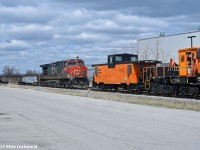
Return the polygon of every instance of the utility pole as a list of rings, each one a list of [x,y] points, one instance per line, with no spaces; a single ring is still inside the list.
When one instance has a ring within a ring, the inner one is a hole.
[[[196,36],[190,36],[186,37],[191,39],[191,49],[193,46],[193,38],[196,38]]]

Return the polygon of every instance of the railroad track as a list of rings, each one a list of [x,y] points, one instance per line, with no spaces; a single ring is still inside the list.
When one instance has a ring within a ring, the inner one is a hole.
[[[105,92],[110,93],[108,92],[115,93],[120,93],[124,94],[137,95],[152,96],[160,97],[169,98],[187,99],[196,100],[200,100],[200,94],[197,98],[196,96],[195,98],[190,95],[188,96],[183,96],[179,95],[175,96],[169,95],[162,95],[161,93],[157,95],[153,94],[155,93],[150,93],[145,91],[138,93],[139,92],[135,93],[131,93],[127,90],[124,90],[120,89],[116,91],[114,89],[108,90],[99,90],[99,88],[88,87],[86,88],[67,88],[62,86],[58,87],[43,86],[35,85],[23,85],[26,86],[36,86],[41,87],[56,88],[67,89],[82,90],[88,90],[98,92]]]

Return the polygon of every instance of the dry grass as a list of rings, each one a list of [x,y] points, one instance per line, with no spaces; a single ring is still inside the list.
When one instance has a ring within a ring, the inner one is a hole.
[[[200,101],[196,100],[182,99],[173,98],[165,97],[146,96],[144,95],[133,95],[116,93],[100,92],[96,91],[84,90],[74,90],[68,89],[54,88],[42,87],[26,86],[12,85],[8,84],[10,85],[2,85],[0,86],[15,88],[20,88],[31,89],[35,90],[48,92],[55,93],[70,95],[74,96],[78,96],[94,98],[106,100],[109,100],[122,102],[136,104],[151,106],[161,107],[179,109],[192,110],[196,111],[200,111]]]

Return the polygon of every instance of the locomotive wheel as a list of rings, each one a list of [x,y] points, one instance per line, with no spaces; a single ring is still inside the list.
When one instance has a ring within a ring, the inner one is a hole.
[[[189,88],[187,87],[181,87],[180,86],[179,91],[182,97],[183,96],[188,96],[189,94]]]
[[[178,87],[174,87],[172,92],[172,96],[175,97],[177,97],[179,94]]]
[[[196,86],[195,88],[195,93],[196,93],[195,97],[198,97],[199,95],[199,90]]]
[[[153,88],[154,93],[156,96],[159,95],[160,88],[158,87],[160,86],[154,86],[154,90]]]
[[[189,92],[188,90],[189,95],[193,96],[191,97],[196,97],[196,91],[195,87],[189,87]]]
[[[168,96],[169,94],[169,87],[167,86],[163,86],[162,88],[163,96]]]
[[[196,87],[190,87],[189,90],[189,95],[190,93],[192,97],[196,97],[199,96],[199,89]]]

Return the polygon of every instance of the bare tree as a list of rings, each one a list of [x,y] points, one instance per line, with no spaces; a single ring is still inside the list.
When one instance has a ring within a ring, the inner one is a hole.
[[[163,55],[160,55],[160,60],[164,63],[169,62],[171,51],[172,50],[165,51],[167,50],[161,49],[161,54]]]
[[[160,45],[160,43],[159,39],[156,39],[155,44],[153,49],[151,49],[151,53],[154,55],[151,56],[154,60],[161,61],[164,63],[168,61],[169,59],[171,50],[167,50],[163,49]]]
[[[139,43],[130,42],[129,45],[129,52],[130,50],[133,55],[135,51],[137,55],[139,54],[138,47],[137,43],[138,44]]]
[[[19,70],[14,67],[9,67],[11,66],[7,65],[3,67],[3,74],[6,75],[14,75],[19,74]]]
[[[123,49],[124,49],[125,54],[126,53],[130,53],[128,52],[131,51],[131,48],[129,44],[125,44]]]
[[[143,51],[143,59],[145,60],[149,59],[150,51],[151,51],[150,48],[149,43],[146,43],[146,46]]]
[[[112,48],[112,54],[116,54],[117,53],[117,49],[116,48]]]
[[[37,75],[38,74],[37,71],[33,70],[26,70],[25,76],[26,75]]]
[[[159,48],[160,44],[160,42],[157,38],[156,43],[155,56],[155,60],[157,60],[157,62],[160,56],[160,46]]]

